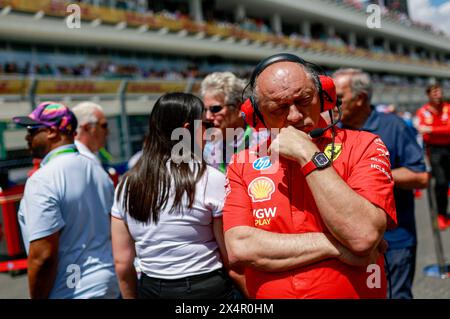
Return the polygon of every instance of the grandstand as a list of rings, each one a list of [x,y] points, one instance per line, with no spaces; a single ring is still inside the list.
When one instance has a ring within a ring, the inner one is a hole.
[[[375,83],[374,102],[378,104],[395,104],[398,109],[412,111],[425,102],[424,85],[433,79],[441,81],[449,95],[450,81],[450,38],[438,30],[410,20],[407,14],[406,1],[387,1],[382,11],[381,28],[368,28],[366,6],[379,1],[323,0],[231,0],[223,1],[181,0],[148,1],[144,0],[101,0],[79,1],[49,0],[0,0],[0,156],[2,167],[21,166],[23,162],[10,162],[26,156],[24,137],[25,133],[9,122],[12,116],[25,115],[41,100],[62,100],[71,105],[80,100],[92,99],[104,105],[112,129],[107,148],[117,161],[123,161],[139,148],[146,126],[145,118],[157,97],[167,91],[198,91],[198,83],[205,74],[219,70],[230,70],[246,78],[259,59],[278,52],[292,52],[321,65],[328,73],[340,67],[359,67],[371,73]],[[81,10],[80,28],[69,28],[68,21],[74,12],[68,9],[69,4],[77,4]]]

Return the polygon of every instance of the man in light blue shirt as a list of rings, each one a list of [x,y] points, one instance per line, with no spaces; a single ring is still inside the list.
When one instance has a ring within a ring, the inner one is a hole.
[[[77,122],[75,115],[63,104],[51,102],[43,102],[28,117],[15,117],[14,122],[28,128],[27,141],[33,157],[42,159],[41,168],[28,179],[20,206],[18,216],[28,256],[28,269],[29,289],[31,298],[118,298],[119,290],[115,275],[112,253],[110,227],[110,211],[113,201],[113,186],[111,180],[99,165],[79,153],[74,143],[74,138]]]

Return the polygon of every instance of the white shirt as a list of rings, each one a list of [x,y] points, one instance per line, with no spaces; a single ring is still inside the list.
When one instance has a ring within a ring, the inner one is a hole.
[[[80,154],[85,156],[97,163],[97,164],[102,165],[100,160],[96,154],[91,151],[90,150],[90,149],[81,142],[77,140],[75,140],[75,144]]]
[[[116,199],[117,189],[111,215],[123,220],[128,226],[131,235],[135,242],[136,255],[140,260],[141,271],[150,277],[165,279],[176,279],[210,272],[221,268],[222,264],[218,247],[213,232],[213,218],[222,216],[222,211],[225,195],[225,176],[214,168],[208,166],[196,189],[195,198],[192,209],[188,209],[182,214],[178,212],[167,214],[168,209],[172,206],[174,198],[170,197],[166,209],[160,212],[158,224],[151,223],[145,224],[134,219],[124,212],[122,207],[124,190],[119,203]]]

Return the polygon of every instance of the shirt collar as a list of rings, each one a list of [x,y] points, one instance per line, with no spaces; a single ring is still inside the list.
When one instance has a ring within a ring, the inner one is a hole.
[[[372,107],[371,108],[371,112],[368,118],[360,130],[372,132],[378,129],[380,125],[380,117],[377,111]]]
[[[223,146],[225,145],[231,147],[241,145],[242,140],[244,139],[247,134],[250,138],[250,136],[253,132],[253,130],[251,126],[247,125],[246,126],[243,130],[237,130],[236,136],[236,140],[227,141],[226,138],[226,132],[223,136],[222,134],[222,139],[217,139],[213,141],[207,141],[206,144],[211,146],[214,145],[215,147],[219,146]],[[224,142],[228,142],[229,143],[224,143]]]
[[[61,152],[62,151],[72,149],[76,151],[74,152],[78,152],[77,148],[76,148],[75,144],[67,144],[58,147],[49,152],[42,160],[40,165],[41,167],[48,163],[53,156],[57,153]]]
[[[248,125],[247,124],[243,130],[238,130],[236,136],[236,140],[226,141],[226,133],[224,137],[224,141],[228,142],[227,145],[227,146],[231,146],[236,147],[242,144],[243,140],[243,138],[244,140],[246,135],[250,136],[252,132],[252,128]]]
[[[97,155],[91,151],[88,147],[78,140],[75,140],[75,144],[81,154],[91,159],[100,164],[101,164],[101,162]]]

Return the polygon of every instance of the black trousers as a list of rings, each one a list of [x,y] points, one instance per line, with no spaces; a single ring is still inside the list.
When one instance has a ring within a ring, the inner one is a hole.
[[[439,214],[447,217],[448,193],[448,185],[450,181],[450,145],[440,146],[432,145],[427,146],[429,150],[431,169],[432,167],[432,174],[436,181],[435,188],[435,192],[437,208]]]
[[[231,280],[223,269],[219,269],[209,273],[193,276],[172,280],[161,279],[149,277],[142,272],[138,287],[138,298],[141,299],[235,299],[235,290]]]

